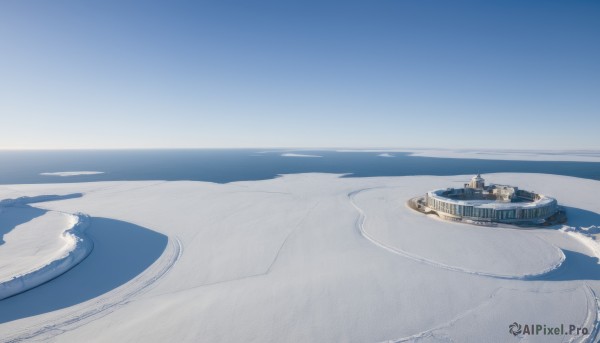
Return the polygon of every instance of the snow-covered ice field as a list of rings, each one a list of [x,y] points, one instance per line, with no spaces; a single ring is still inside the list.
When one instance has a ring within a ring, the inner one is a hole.
[[[90,254],[53,280],[0,301],[0,341],[42,340],[74,342],[168,341],[173,342],[380,342],[384,341],[459,342],[546,342],[591,341],[598,332],[600,273],[597,242],[592,240],[600,223],[600,181],[544,174],[486,174],[488,182],[512,184],[556,197],[569,215],[568,227],[526,230],[452,223],[419,214],[405,206],[408,199],[435,188],[463,185],[471,175],[349,178],[331,174],[292,174],[269,180],[226,183],[140,181],[0,186],[0,199],[37,199],[22,206],[10,200],[0,207],[0,281],[17,277],[27,278],[27,272],[65,256],[65,234],[74,224],[72,215],[88,219],[83,236],[94,243]],[[524,324],[575,325],[591,330],[588,336],[514,336],[507,331],[513,322]]]
[[[485,149],[436,149],[424,148],[420,149],[408,148],[403,149],[342,149],[337,152],[363,152],[382,153],[378,156],[393,157],[390,153],[397,152],[408,153],[412,156],[423,157],[446,158],[469,159],[503,160],[524,161],[561,161],[584,162],[600,162],[600,151],[594,150],[513,150]]]

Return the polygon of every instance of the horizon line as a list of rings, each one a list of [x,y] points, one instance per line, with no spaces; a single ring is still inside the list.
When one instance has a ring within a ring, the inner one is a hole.
[[[4,148],[0,147],[0,151],[97,151],[140,150],[279,150],[316,151],[316,150],[347,151],[357,150],[358,151],[370,151],[374,150],[383,151],[422,150],[466,151],[500,151],[523,152],[533,151],[592,152],[600,152],[600,147],[596,148],[563,148],[559,149],[555,148],[532,148],[528,149],[508,148],[477,148],[417,147],[350,147],[346,146],[334,147],[284,147],[271,147],[273,146],[265,147],[257,146],[255,147],[126,147],[120,148],[108,147],[104,148],[90,147],[77,148],[73,147],[57,148]]]

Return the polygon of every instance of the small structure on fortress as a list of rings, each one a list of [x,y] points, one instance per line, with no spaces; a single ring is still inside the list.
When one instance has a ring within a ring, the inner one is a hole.
[[[567,220],[554,198],[533,192],[520,189],[514,186],[493,184],[486,186],[483,178],[479,174],[461,188],[451,188],[428,191],[425,196],[409,202],[412,208],[424,213],[435,213],[441,218],[456,221],[462,221],[477,224],[485,224],[504,223],[522,225],[549,225]]]

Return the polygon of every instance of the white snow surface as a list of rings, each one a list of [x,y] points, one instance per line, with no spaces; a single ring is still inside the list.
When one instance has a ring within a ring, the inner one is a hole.
[[[73,225],[71,216],[57,212],[48,212],[35,208],[8,207],[3,209],[0,213],[0,225],[3,229],[18,224],[14,229],[3,236],[3,243],[0,247],[0,284],[18,275],[24,274],[36,266],[41,266],[64,255],[64,251],[69,251],[71,243],[62,238],[62,233]],[[21,224],[17,223],[28,220]]]
[[[447,158],[472,159],[505,160],[536,161],[563,161],[586,162],[600,162],[600,151],[590,150],[508,150],[486,149],[419,149],[408,148],[404,149],[349,149],[337,150],[340,152],[365,152],[374,153],[372,152],[386,153],[401,152],[408,153],[412,156],[424,157]]]
[[[598,303],[596,294],[600,294],[600,268],[594,236],[590,231],[585,237],[578,229],[600,225],[600,182],[552,174],[485,174],[489,182],[515,185],[553,196],[568,209],[570,231],[554,227],[533,230],[482,227],[444,221],[412,211],[405,205],[408,199],[432,189],[463,185],[472,175],[353,178],[329,174],[292,174],[269,180],[230,183],[142,181],[0,186],[0,198],[81,193],[81,197],[35,204],[40,209],[70,213],[84,212],[90,216],[89,236],[94,242],[94,250],[86,259],[66,273],[27,292],[0,301],[0,341],[43,340],[67,342],[194,341],[219,342],[380,342],[384,341],[455,342],[537,342],[592,341],[598,326]],[[587,326],[593,336],[511,336],[507,326],[514,322]]]
[[[54,176],[67,177],[72,176],[89,175],[93,175],[102,174],[105,172],[99,171],[63,171],[61,172],[46,172],[40,173],[40,175],[49,176]]]
[[[411,156],[434,157],[445,158],[478,159],[505,160],[540,161],[565,161],[588,162],[600,162],[600,151],[572,151],[528,150],[465,150],[461,149],[457,150],[439,150],[412,151]]]

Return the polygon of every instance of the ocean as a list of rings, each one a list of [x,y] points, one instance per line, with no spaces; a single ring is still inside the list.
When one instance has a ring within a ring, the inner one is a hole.
[[[331,173],[344,173],[348,177],[427,175],[449,175],[503,172],[538,173],[555,174],[600,180],[600,163],[590,162],[566,162],[465,159],[418,157],[411,156],[407,153],[391,153],[394,157],[382,157],[376,152],[293,151],[294,154],[306,154],[322,156],[317,158],[281,156],[288,151],[278,150],[263,151],[254,149],[181,149],[177,150],[71,150],[49,151],[0,151],[0,184],[54,183],[127,180],[191,180],[224,183],[235,181],[271,179],[281,174],[316,172]],[[45,175],[39,173],[65,171],[100,171],[104,174],[62,177]]]

